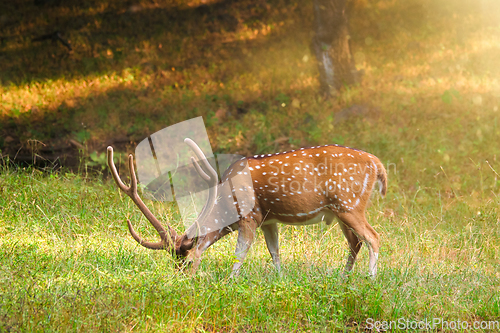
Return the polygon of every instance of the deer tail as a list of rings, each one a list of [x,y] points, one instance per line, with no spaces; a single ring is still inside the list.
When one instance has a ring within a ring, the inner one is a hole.
[[[379,185],[379,190],[383,198],[386,194],[387,190],[387,173],[385,168],[378,158],[376,162],[377,170],[377,181]]]

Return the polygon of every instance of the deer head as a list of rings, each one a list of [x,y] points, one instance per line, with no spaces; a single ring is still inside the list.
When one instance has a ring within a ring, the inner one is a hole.
[[[365,210],[375,184],[379,183],[380,193],[385,196],[387,185],[387,175],[384,167],[377,157],[359,150],[336,145],[330,145],[299,149],[281,153],[260,155],[241,159],[230,166],[219,181],[216,171],[211,167],[202,151],[193,140],[184,139],[197,158],[190,158],[198,173],[209,186],[209,195],[206,203],[193,225],[181,236],[166,222],[166,229],[144,204],[137,192],[137,183],[132,155],[128,156],[131,183],[128,188],[120,179],[113,161],[113,148],[108,146],[108,163],[113,177],[119,188],[130,197],[157,231],[160,237],[160,242],[147,242],[137,234],[128,219],[128,228],[133,238],[144,247],[151,249],[164,249],[181,258],[190,254],[194,255],[193,272],[200,265],[202,253],[211,245],[234,230],[238,230],[238,239],[235,253],[236,261],[233,267],[233,274],[238,272],[254,239],[256,229],[260,227],[263,231],[267,246],[276,267],[280,269],[278,230],[277,223],[296,225],[306,225],[324,221],[329,225],[336,217],[349,245],[350,251],[345,268],[345,272],[351,271],[363,241],[367,244],[369,251],[369,274],[375,275],[379,249],[379,235],[368,223],[365,216]]]

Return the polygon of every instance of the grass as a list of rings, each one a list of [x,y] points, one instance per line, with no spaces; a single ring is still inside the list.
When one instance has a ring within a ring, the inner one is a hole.
[[[282,277],[274,271],[261,234],[257,239],[237,280],[228,279],[237,235],[221,240],[206,252],[199,273],[193,277],[175,269],[175,263],[166,253],[143,250],[128,234],[125,219],[131,217],[140,232],[151,240],[157,237],[134,206],[106,177],[15,167],[3,157],[0,175],[0,331],[322,331],[369,331],[366,320],[433,320],[495,321],[500,317],[500,219],[499,215],[500,159],[498,114],[500,105],[500,33],[498,5],[492,1],[477,3],[465,1],[357,1],[352,16],[352,48],[358,67],[366,72],[362,84],[347,88],[334,98],[326,101],[317,95],[317,71],[308,47],[312,7],[290,1],[239,1],[208,8],[215,15],[207,15],[195,8],[198,2],[138,1],[136,7],[109,0],[68,7],[63,5],[34,10],[31,0],[22,18],[14,6],[6,5],[1,19],[10,38],[2,40],[0,150],[10,154],[30,144],[56,145],[72,138],[86,145],[97,164],[100,156],[99,144],[117,136],[131,140],[130,150],[146,135],[180,121],[203,115],[214,151],[246,155],[273,152],[308,145],[338,143],[363,149],[377,155],[389,170],[389,189],[385,200],[375,196],[367,219],[381,235],[382,246],[377,279],[366,278],[368,254],[363,248],[354,273],[345,281],[339,277],[346,254],[346,242],[337,226],[281,227]],[[50,44],[32,44],[26,36],[37,35],[37,26],[49,30],[58,18],[75,50],[68,57],[65,48]],[[160,217],[168,219],[182,231],[176,206],[147,202]],[[365,117],[338,121],[336,113],[354,105],[365,105],[369,111]]]
[[[0,313],[2,330],[29,331],[255,331],[363,330],[369,318],[388,321],[403,318],[417,321],[435,318],[451,321],[497,321],[500,314],[500,273],[498,259],[500,248],[500,223],[498,217],[498,200],[484,201],[477,207],[472,206],[467,198],[437,196],[422,190],[411,197],[391,190],[384,201],[375,198],[369,213],[370,222],[380,233],[383,241],[379,273],[375,281],[367,277],[367,250],[362,251],[355,271],[346,282],[339,276],[346,254],[346,243],[338,227],[321,225],[298,228],[281,226],[281,240],[284,265],[282,277],[275,272],[261,234],[257,239],[238,279],[229,280],[236,234],[216,244],[206,252],[199,273],[193,277],[175,268],[175,263],[167,253],[149,251],[137,245],[129,236],[124,219],[128,216],[138,225],[140,232],[154,239],[154,234],[128,198],[120,194],[111,181],[85,179],[80,175],[55,173],[48,175],[33,169],[25,170],[7,168],[3,170],[0,180],[1,206],[0,286],[2,290]],[[170,207],[148,202],[160,217],[175,221],[175,210]]]

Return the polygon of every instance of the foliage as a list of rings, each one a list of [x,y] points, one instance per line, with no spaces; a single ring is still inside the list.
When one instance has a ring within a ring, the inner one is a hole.
[[[90,161],[85,162],[86,165],[93,167],[98,166],[102,170],[104,170],[107,166],[107,158],[106,153],[101,153],[99,154],[95,152],[95,151],[89,154]]]

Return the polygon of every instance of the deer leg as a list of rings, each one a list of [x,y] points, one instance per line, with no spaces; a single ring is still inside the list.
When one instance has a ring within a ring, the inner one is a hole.
[[[339,224],[343,233],[347,239],[350,251],[347,260],[344,270],[344,274],[349,273],[352,269],[356,260],[357,255],[361,248],[362,243],[353,231],[346,226],[342,221]]]
[[[380,238],[378,234],[368,223],[364,214],[365,213],[355,213],[347,212],[338,214],[338,215],[342,222],[344,222],[347,228],[351,229],[359,239],[363,240],[367,244],[369,251],[369,273],[371,276],[375,276],[377,271],[377,264],[379,249],[379,240]]]
[[[379,254],[380,242],[380,237],[378,233],[370,226],[365,218],[365,222],[368,229],[369,229],[372,236],[372,241],[369,254],[370,257],[369,262],[369,271],[371,276],[373,277],[376,275],[377,271],[377,263]]]
[[[274,264],[279,273],[280,269],[280,265],[279,246],[279,239],[278,226],[275,222],[267,225],[261,226],[262,231],[263,231],[267,247],[270,254],[272,258]]]
[[[238,238],[235,253],[235,262],[232,269],[231,277],[233,277],[239,273],[239,270],[242,265],[245,258],[252,244],[254,239],[257,226],[256,222],[251,218],[246,219],[242,219],[239,224],[238,231]]]

